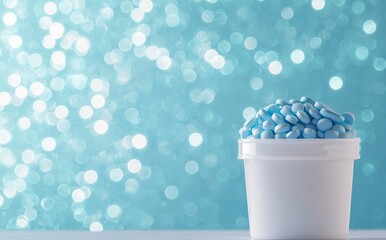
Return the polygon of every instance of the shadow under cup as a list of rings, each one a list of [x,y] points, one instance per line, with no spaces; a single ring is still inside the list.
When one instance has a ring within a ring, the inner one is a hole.
[[[348,236],[350,213],[353,172],[354,159],[359,159],[360,141],[359,137],[350,139],[239,139],[239,154],[238,158],[244,160],[250,232],[252,238],[257,239],[344,239]]]

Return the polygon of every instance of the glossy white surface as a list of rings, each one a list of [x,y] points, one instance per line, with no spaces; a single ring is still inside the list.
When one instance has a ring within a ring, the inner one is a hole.
[[[153,240],[249,240],[250,238],[249,231],[245,230],[241,231],[226,230],[222,231],[217,230],[215,231],[184,231],[180,230],[174,231],[158,231],[151,230],[147,231],[110,231],[98,232],[76,231],[0,231],[0,239],[9,240],[79,240]],[[386,230],[351,230],[348,239],[364,240],[371,239],[386,239]]]

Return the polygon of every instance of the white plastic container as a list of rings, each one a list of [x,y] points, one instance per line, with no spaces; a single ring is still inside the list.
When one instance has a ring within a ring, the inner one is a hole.
[[[349,226],[354,159],[359,159],[359,138],[351,139],[239,139],[239,159],[244,159],[250,232],[252,238],[257,239],[344,239],[348,236]]]

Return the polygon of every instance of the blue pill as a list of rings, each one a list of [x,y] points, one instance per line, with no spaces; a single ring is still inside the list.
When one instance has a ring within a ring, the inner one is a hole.
[[[324,118],[322,118],[318,121],[317,126],[318,130],[322,132],[327,131],[325,130],[331,129],[332,125],[332,123],[330,119]]]
[[[250,128],[254,126],[256,124],[257,120],[255,117],[252,117],[252,118],[248,120],[244,123],[244,127],[249,129]]]
[[[331,110],[331,108],[327,105],[321,102],[317,101],[316,101],[314,105],[315,108],[319,110],[324,109],[322,108],[329,109]]]
[[[315,119],[318,120],[322,117],[321,116],[318,110],[314,108],[312,108],[308,111],[310,115],[311,116]]]
[[[343,126],[347,131],[349,131],[353,130],[353,126],[345,122],[341,123],[342,127]]]
[[[274,138],[277,139],[285,139],[286,137],[286,133],[277,133],[279,134],[275,134]]]
[[[296,115],[298,119],[302,122],[306,124],[309,124],[310,123],[310,119],[307,113],[306,113],[302,110],[298,110],[300,111],[297,111]]]
[[[292,115],[291,106],[291,105],[286,105],[282,107],[280,111],[281,115],[286,116],[290,114],[291,115]]]
[[[282,124],[278,124],[274,129],[275,134],[280,133],[284,133],[288,132],[291,128],[291,126],[289,124],[285,123],[280,123]]]
[[[311,98],[304,96],[300,98],[300,102],[305,103],[307,102],[313,105],[315,104],[315,100],[314,100]]]
[[[339,138],[351,138],[352,137],[350,133],[344,132],[346,133],[339,133]]]
[[[304,127],[303,133],[304,134],[302,134],[305,139],[314,139],[316,136],[316,131],[314,129],[306,127],[305,129]]]
[[[320,113],[323,117],[328,118],[335,122],[340,123],[344,122],[344,117],[341,115],[331,110],[323,108],[323,109],[320,110]]]
[[[274,113],[278,113],[280,112],[280,108],[279,106],[275,104],[272,104],[268,106],[266,110],[267,110],[268,113],[272,115]]]
[[[339,132],[335,130],[327,130],[324,134],[324,138],[327,139],[334,139],[339,138]]]
[[[299,130],[293,130],[291,131],[286,134],[286,138],[289,139],[295,139],[299,138],[301,134]]]
[[[350,112],[346,112],[341,115],[344,117],[344,122],[345,122],[351,125],[354,124],[355,120],[355,118],[354,114],[353,114]]]
[[[352,135],[350,136],[354,138],[355,136],[356,138],[356,131],[354,129],[348,132]]]
[[[304,125],[302,124],[298,124],[294,126],[290,129],[293,131],[295,130],[302,131],[303,131],[304,127]]]
[[[292,105],[300,101],[297,100],[295,99],[290,99],[289,102],[290,105]]]
[[[287,105],[289,104],[285,101],[281,99],[277,99],[275,103],[282,106]]]
[[[274,129],[276,125],[272,120],[267,120],[263,122],[263,126],[262,124],[264,130],[274,130]]]
[[[260,109],[257,113],[262,119],[266,120],[270,120],[270,116],[266,110],[264,109]]]
[[[250,134],[250,130],[247,128],[244,127],[240,129],[239,132],[241,138],[247,138]]]
[[[317,127],[314,125],[310,124],[306,124],[305,127],[306,128],[310,128],[316,131],[317,131]]]
[[[269,130],[266,130],[262,132],[261,135],[261,139],[272,139],[274,136],[273,132]]]
[[[303,111],[308,112],[309,112],[310,109],[314,108],[313,105],[308,102],[306,102],[302,105],[304,105],[304,109],[306,109]]]
[[[339,124],[335,124],[332,128],[332,130],[335,130],[339,132],[340,133],[345,133],[345,128],[341,125]]]
[[[252,135],[260,137],[260,136],[263,131],[264,130],[258,127],[255,127],[254,129],[253,127],[251,131]]]
[[[318,138],[324,138],[324,133],[320,131],[317,131],[317,134]]]
[[[298,122],[298,118],[296,116],[292,115],[286,115],[285,120],[290,123],[292,124],[296,124]]]
[[[281,114],[277,113],[273,113],[272,118],[273,122],[275,122],[277,124],[283,123],[285,121],[283,116]]]
[[[291,108],[291,110],[295,115],[298,111],[302,110],[303,112],[304,108],[304,105],[302,103],[296,102],[298,103],[293,104]]]
[[[314,118],[311,122],[312,125],[317,126],[317,124],[318,120],[315,119]]]

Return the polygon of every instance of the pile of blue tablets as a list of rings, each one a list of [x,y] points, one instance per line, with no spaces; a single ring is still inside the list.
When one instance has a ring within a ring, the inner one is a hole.
[[[341,114],[334,111],[328,106],[320,101],[316,101],[307,97],[301,97],[300,101],[292,99],[288,102],[278,99],[275,104],[272,104],[261,109],[257,112],[255,116],[245,122],[244,126],[239,130],[241,138],[248,139],[326,139],[355,138],[355,133],[353,126],[355,119],[354,115],[349,112]]]

